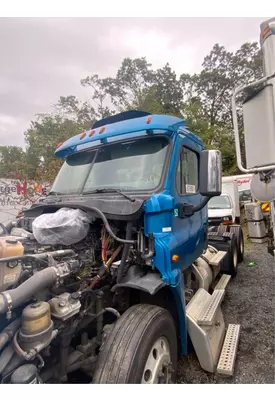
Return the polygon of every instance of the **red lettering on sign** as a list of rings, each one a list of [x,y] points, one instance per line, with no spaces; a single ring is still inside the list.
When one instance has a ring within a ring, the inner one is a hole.
[[[17,185],[17,193],[18,195],[23,194],[25,197],[27,193],[27,185],[25,182],[22,186],[19,182]]]
[[[240,187],[241,184],[248,183],[250,182],[250,178],[246,178],[248,179],[238,179],[237,182]]]

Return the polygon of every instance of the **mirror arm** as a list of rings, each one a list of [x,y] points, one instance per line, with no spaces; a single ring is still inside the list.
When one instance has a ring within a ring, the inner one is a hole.
[[[204,198],[200,204],[194,207],[193,208],[193,213],[194,213],[201,210],[204,206],[205,207],[211,198],[215,196],[208,196],[204,197]]]
[[[191,216],[196,212],[200,211],[203,208],[203,206],[204,208],[211,198],[216,196],[216,194],[212,196],[205,196],[201,203],[196,206],[191,205],[193,204],[187,203],[182,203],[180,209],[179,217],[182,218],[186,218]]]

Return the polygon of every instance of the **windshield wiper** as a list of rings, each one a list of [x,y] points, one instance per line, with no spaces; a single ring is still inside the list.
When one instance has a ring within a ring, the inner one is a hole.
[[[134,202],[137,200],[127,195],[123,192],[120,190],[116,188],[100,188],[102,189],[97,189],[90,191],[84,192],[83,194],[101,193],[115,192],[120,194],[132,202]]]
[[[53,194],[54,195],[62,195],[62,193],[61,192],[51,191],[47,194],[49,195]]]
[[[61,192],[51,191],[49,192],[47,197],[51,195],[55,195],[58,202],[59,201],[60,203],[61,199],[59,198],[60,197],[58,196],[63,194]]]

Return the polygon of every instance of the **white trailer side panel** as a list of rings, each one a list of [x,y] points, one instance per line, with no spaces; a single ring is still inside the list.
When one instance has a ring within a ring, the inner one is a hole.
[[[238,185],[236,180],[233,181],[228,179],[227,178],[222,178],[222,192],[223,194],[227,194],[231,197],[235,211],[236,215],[236,217],[240,217],[240,207],[239,198]]]

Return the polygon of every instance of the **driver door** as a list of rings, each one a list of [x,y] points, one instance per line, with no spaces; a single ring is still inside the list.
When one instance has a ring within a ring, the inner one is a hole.
[[[179,211],[181,203],[188,203],[197,206],[202,201],[202,197],[199,192],[199,160],[201,148],[197,143],[185,138],[185,141],[179,134],[177,146],[177,163],[175,167],[175,185],[174,189],[175,207],[173,219],[173,229],[176,239],[176,248],[174,248],[174,252],[179,255],[179,259],[181,263],[181,268],[186,268],[192,264],[202,253],[205,247],[206,242],[207,222],[207,206],[200,211],[196,212],[192,216],[185,218],[180,218]]]

